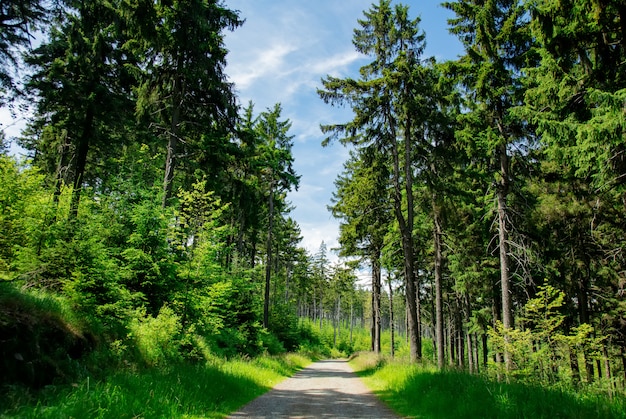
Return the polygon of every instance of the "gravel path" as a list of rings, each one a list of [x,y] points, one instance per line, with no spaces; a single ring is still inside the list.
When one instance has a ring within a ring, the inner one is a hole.
[[[354,373],[346,361],[340,360],[327,360],[314,363],[297,373],[294,377],[284,380],[267,393],[249,403],[239,411],[232,414],[229,418],[383,418],[399,418],[377,399]]]

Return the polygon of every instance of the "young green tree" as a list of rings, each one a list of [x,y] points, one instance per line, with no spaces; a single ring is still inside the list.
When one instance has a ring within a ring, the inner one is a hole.
[[[332,204],[329,208],[334,217],[341,220],[339,241],[341,248],[339,255],[345,257],[357,257],[368,262],[372,270],[372,350],[378,353],[381,349],[381,257],[385,236],[393,218],[392,209],[389,203],[389,172],[386,158],[372,146],[351,153],[351,158],[344,165],[345,170],[335,181],[336,190],[333,194]]]
[[[276,198],[285,192],[298,187],[299,179],[293,168],[293,157],[291,152],[293,136],[288,135],[292,123],[288,120],[280,120],[282,111],[280,104],[276,104],[273,108],[261,113],[256,125],[256,133],[262,140],[257,159],[257,164],[261,172],[261,178],[265,184],[268,202],[268,219],[266,249],[265,276],[264,311],[263,324],[268,328],[269,322],[270,291],[271,281],[272,259],[273,255],[272,248],[274,229],[274,211]]]

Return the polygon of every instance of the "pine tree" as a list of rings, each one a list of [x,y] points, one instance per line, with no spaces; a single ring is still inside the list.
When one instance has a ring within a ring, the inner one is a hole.
[[[513,144],[522,142],[526,137],[523,127],[510,113],[511,108],[520,104],[523,92],[519,81],[521,68],[528,66],[531,41],[528,31],[527,15],[519,0],[460,0],[453,2],[447,2],[443,4],[458,16],[450,20],[451,32],[459,36],[467,52],[458,62],[459,76],[468,93],[466,105],[470,111],[463,118],[464,129],[458,133],[459,140],[467,144],[468,152],[478,157],[488,155],[487,170],[492,176],[495,184],[500,262],[501,305],[503,323],[505,332],[513,327],[513,317],[510,245],[512,225],[512,218],[508,200],[515,177],[512,171],[511,149]],[[512,368],[511,357],[505,352],[505,363],[508,370]]]
[[[414,95],[419,89],[414,70],[419,66],[424,47],[424,35],[419,29],[419,19],[409,20],[407,7],[402,5],[391,6],[391,1],[382,0],[364,13],[365,18],[359,21],[360,28],[355,30],[353,42],[357,51],[371,57],[374,61],[361,68],[359,80],[328,77],[322,81],[324,88],[317,91],[326,104],[349,104],[355,113],[355,118],[349,123],[321,127],[323,131],[332,134],[325,142],[341,137],[342,142],[355,144],[360,147],[371,145],[391,154],[394,213],[400,229],[404,256],[404,272],[409,308],[409,333],[412,359],[416,360],[421,357],[421,346],[419,342],[418,317],[416,302],[415,273],[415,252],[413,236],[414,213],[413,190],[413,171],[411,163],[411,153],[415,132],[423,121],[413,112],[415,101]]]
[[[227,29],[233,30],[242,24],[237,13],[222,6],[221,2],[213,0],[184,0],[164,1],[131,0],[126,3],[124,11],[131,36],[128,47],[141,57],[141,64],[136,70],[142,74],[137,106],[139,113],[149,118],[156,116],[151,122],[157,128],[156,133],[166,139],[166,153],[162,205],[166,206],[172,194],[176,164],[181,154],[188,153],[202,146],[202,136],[226,138],[225,132],[234,131],[237,116],[235,102],[231,84],[227,82],[224,70],[227,52],[223,44],[223,31]],[[183,143],[185,150],[178,149]]]

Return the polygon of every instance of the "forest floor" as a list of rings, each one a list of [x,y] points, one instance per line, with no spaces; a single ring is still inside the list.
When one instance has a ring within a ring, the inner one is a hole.
[[[291,378],[285,380],[274,387],[271,391],[249,403],[240,410],[232,414],[229,418],[320,418],[324,417],[341,418],[399,418],[376,397],[363,383],[356,375],[345,360],[327,360],[315,362]]]

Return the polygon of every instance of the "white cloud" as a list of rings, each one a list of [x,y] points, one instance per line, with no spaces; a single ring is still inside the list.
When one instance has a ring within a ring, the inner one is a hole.
[[[317,61],[311,68],[311,73],[316,74],[336,76],[337,77],[344,74],[347,68],[356,62],[364,58],[364,56],[356,51],[352,50],[346,50],[338,53],[328,58]]]
[[[233,65],[229,75],[232,82],[234,82],[238,89],[248,89],[253,83],[266,77],[274,77],[281,72],[281,69],[285,66],[286,58],[289,54],[297,49],[295,46],[281,41],[277,41],[268,48],[254,53],[254,57],[244,64],[237,65]]]
[[[324,223],[320,222],[310,223],[301,223],[300,226],[303,236],[302,247],[306,249],[310,254],[314,254],[318,252],[322,242],[324,242],[327,248],[330,261],[335,262],[339,259],[335,251],[330,250],[338,247],[337,233],[338,229],[338,222],[335,220],[329,220]]]

